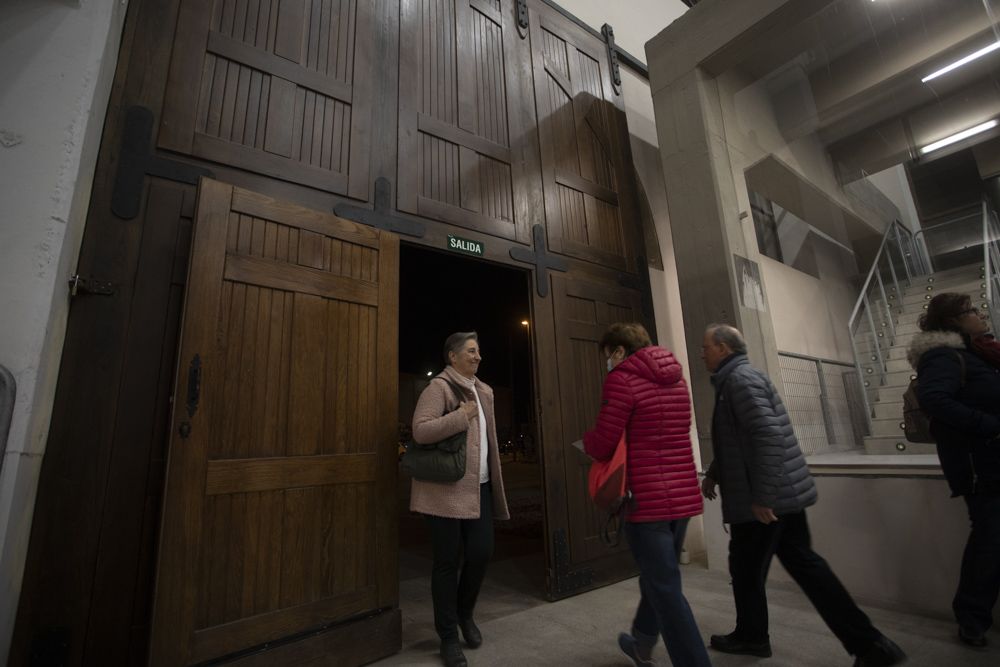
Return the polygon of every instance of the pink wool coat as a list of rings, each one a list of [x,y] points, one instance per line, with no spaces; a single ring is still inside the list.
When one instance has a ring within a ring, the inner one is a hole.
[[[603,387],[602,403],[595,427],[583,436],[586,453],[598,460],[610,460],[624,430],[627,440],[627,468],[628,484],[635,500],[635,506],[626,519],[632,522],[647,522],[680,519],[702,514],[702,502],[689,432],[691,424],[691,404],[680,364],[668,350],[656,345],[640,349],[625,359],[608,374]]]
[[[418,445],[436,442],[467,429],[466,473],[462,479],[452,483],[440,483],[412,479],[410,510],[415,512],[448,518],[473,519],[480,517],[479,469],[480,465],[480,432],[478,415],[469,421],[460,409],[454,390],[445,382],[434,379],[421,394],[414,412],[412,428],[413,439]],[[475,384],[486,417],[490,479],[493,498],[493,514],[495,519],[510,519],[504,488],[495,426],[493,390],[477,378]],[[475,397],[465,378],[449,365],[437,377],[447,378],[463,390],[465,400],[474,401]]]

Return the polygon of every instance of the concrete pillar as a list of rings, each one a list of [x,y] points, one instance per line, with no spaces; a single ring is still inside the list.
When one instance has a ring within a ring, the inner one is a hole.
[[[759,255],[749,206],[741,208],[740,202],[747,200],[745,182],[736,182],[730,160],[717,84],[703,69],[697,67],[652,93],[667,195],[689,359],[699,360],[704,327],[711,322],[729,322],[745,333],[751,362],[768,373],[781,391],[777,351],[771,318],[768,314],[766,290],[762,280],[758,282],[763,298],[763,310],[746,306],[751,297],[741,298],[740,287],[743,277],[738,272],[734,255],[756,262]],[[699,363],[692,363],[692,393],[703,461],[711,461],[710,423],[714,404],[714,394],[707,371]]]

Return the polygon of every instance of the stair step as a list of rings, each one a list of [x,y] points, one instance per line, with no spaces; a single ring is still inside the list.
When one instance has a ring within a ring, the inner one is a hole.
[[[904,359],[890,359],[887,362],[887,371],[891,373],[894,372],[908,372],[912,370],[908,360]]]
[[[901,385],[899,386],[884,386],[877,388],[875,395],[875,400],[876,404],[881,403],[901,403],[908,385]]]
[[[887,419],[902,420],[903,404],[901,400],[897,401],[890,401],[876,401],[873,406],[874,410],[874,419]]]
[[[901,424],[902,420],[902,415],[901,413],[894,418],[893,417],[883,418],[876,418],[872,420],[872,435],[880,437],[894,437],[898,438],[903,436],[903,432]]]
[[[906,441],[901,432],[898,437],[870,436],[864,438],[864,447],[867,454],[902,454],[906,455],[925,454],[936,454],[936,446],[931,443],[913,443]]]

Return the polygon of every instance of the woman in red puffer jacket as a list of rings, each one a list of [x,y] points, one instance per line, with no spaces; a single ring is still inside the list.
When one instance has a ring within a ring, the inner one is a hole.
[[[636,323],[615,323],[603,336],[599,345],[606,357],[609,371],[603,387],[601,407],[595,427],[583,436],[585,451],[596,460],[610,460],[622,434],[626,433],[628,486],[634,498],[623,529],[640,572],[641,600],[629,634],[619,635],[619,647],[638,665],[648,664],[659,633],[663,636],[672,664],[696,667],[711,665],[703,641],[682,590],[678,560],[689,518],[702,513],[702,504],[690,437],[691,402],[680,364],[668,349],[652,345],[646,329]]]

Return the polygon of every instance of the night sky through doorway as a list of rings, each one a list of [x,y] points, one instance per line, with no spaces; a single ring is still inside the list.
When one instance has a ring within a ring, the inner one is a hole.
[[[508,268],[479,259],[421,248],[403,243],[400,248],[399,371],[423,377],[429,372],[436,374],[445,366],[442,353],[445,337],[456,331],[477,331],[483,360],[477,375],[492,387],[511,387],[518,422],[530,422],[531,402],[530,303],[527,271]],[[522,324],[523,320],[529,320],[529,327]]]

